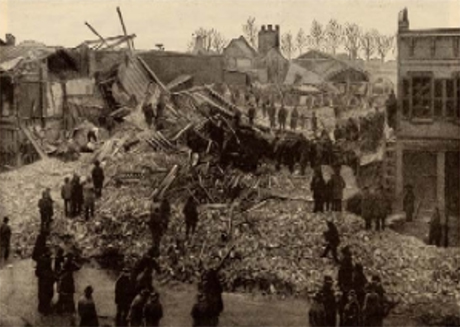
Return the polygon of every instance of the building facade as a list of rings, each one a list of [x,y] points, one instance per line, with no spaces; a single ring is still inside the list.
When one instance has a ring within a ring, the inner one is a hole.
[[[396,181],[395,194],[399,211],[403,208],[403,197],[406,185],[412,185],[416,198],[416,205],[421,215],[429,215],[437,206],[443,214],[459,216],[459,197],[460,179],[459,175],[460,135],[460,28],[417,30],[410,30],[407,9],[399,14],[397,41],[398,53],[397,64],[398,78],[397,82],[398,100],[397,140],[396,145]]]

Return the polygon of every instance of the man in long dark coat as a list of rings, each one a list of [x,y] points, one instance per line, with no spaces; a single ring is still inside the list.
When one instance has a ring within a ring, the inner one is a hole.
[[[406,214],[406,221],[411,222],[413,219],[414,210],[415,206],[415,196],[414,194],[412,185],[408,185],[406,188],[407,190],[403,200],[403,207]]]
[[[38,278],[38,311],[43,314],[47,315],[51,313],[51,302],[53,297],[54,291],[54,284],[55,280],[52,268],[52,261],[49,249],[45,247],[44,251],[40,257],[37,262],[36,271],[36,275]]]
[[[52,199],[51,199],[46,191],[42,191],[42,196],[38,203],[39,210],[40,214],[41,224],[41,230],[49,230],[51,222],[54,212]]]
[[[4,261],[5,262],[8,260],[10,251],[11,233],[12,235],[11,228],[8,223],[9,223],[9,218],[4,216],[3,223],[0,227],[0,262]]]
[[[314,206],[313,213],[319,212],[323,212],[324,210],[324,200],[326,188],[326,184],[322,175],[321,168],[322,167],[316,167],[314,173],[314,175],[311,182],[310,188],[313,194]]]
[[[75,174],[72,179],[71,183],[72,187],[71,188],[71,208],[72,216],[75,217],[80,215],[82,211],[83,199],[83,187],[80,182],[80,177],[76,174]]]
[[[84,291],[84,295],[80,299],[78,302],[78,314],[80,317],[80,327],[95,327],[99,326],[98,318],[97,313],[96,307],[92,296],[93,290],[92,286],[87,286]]]
[[[188,238],[190,232],[192,236],[195,232],[196,227],[198,220],[198,214],[197,205],[193,197],[194,196],[190,196],[187,201],[183,209],[183,213],[185,218],[186,232],[186,238]]]
[[[100,163],[97,159],[94,163],[94,167],[92,171],[92,178],[96,197],[98,198],[101,197],[104,180],[105,178],[103,169],[100,165]]]
[[[127,318],[129,311],[131,303],[135,295],[135,291],[133,282],[130,277],[129,268],[124,268],[120,276],[117,280],[115,286],[115,293],[116,315],[116,326],[127,326]]]
[[[337,304],[335,296],[333,289],[333,279],[329,276],[325,276],[323,286],[321,290],[321,296],[323,301],[323,305],[325,309],[325,318],[326,316],[325,322],[326,322],[325,326],[336,326],[337,316]]]
[[[155,292],[151,292],[146,304],[145,304],[144,308],[145,326],[148,327],[158,327],[163,316],[163,308],[160,302],[160,297],[158,293],[154,291]]]
[[[330,250],[332,252],[333,258],[336,263],[340,262],[339,261],[337,255],[337,248],[340,243],[340,239],[339,234],[337,228],[333,222],[329,221],[327,221],[328,230],[324,232],[324,238],[326,242],[326,246],[324,251],[321,257],[326,257]]]

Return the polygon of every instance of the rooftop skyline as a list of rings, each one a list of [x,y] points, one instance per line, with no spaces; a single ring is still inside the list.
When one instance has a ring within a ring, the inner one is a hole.
[[[0,37],[4,38],[5,33],[13,33],[18,43],[28,39],[55,46],[75,47],[83,41],[97,38],[84,24],[86,20],[102,35],[106,37],[123,34],[116,10],[117,5],[121,8],[129,35],[134,32],[137,36],[134,42],[137,49],[154,49],[156,44],[164,44],[166,50],[185,51],[194,31],[200,27],[217,29],[228,41],[243,34],[242,27],[248,17],[254,16],[258,26],[270,24],[280,26],[281,34],[290,31],[294,34],[301,28],[309,34],[311,23],[314,19],[325,25],[333,17],[341,23],[349,22],[358,24],[365,30],[375,29],[384,34],[396,34],[398,12],[404,8],[408,8],[411,29],[420,29],[442,27],[460,27],[460,0],[411,0],[407,1],[395,0],[388,1],[372,0],[324,0],[320,2],[311,0],[285,0],[281,1],[269,0],[196,0],[192,1],[178,0],[133,1],[127,0],[102,0],[98,1],[78,0],[59,1],[53,0],[38,0],[33,2],[21,0],[0,0]]]

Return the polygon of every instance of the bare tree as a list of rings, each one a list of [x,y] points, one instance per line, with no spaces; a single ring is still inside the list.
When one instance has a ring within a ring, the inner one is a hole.
[[[214,29],[208,29],[201,27],[192,34],[193,38],[187,45],[189,52],[193,51],[197,38],[201,38],[203,49],[206,51],[214,51],[221,54],[227,42],[220,32]]]
[[[317,50],[321,50],[321,49],[323,45],[324,37],[324,33],[322,25],[317,21],[313,20],[310,31],[310,39],[312,48],[316,49]]]
[[[346,50],[348,51],[350,59],[353,60],[357,59],[358,55],[358,52],[360,48],[360,44],[359,40],[360,40],[361,31],[358,25],[356,24],[346,23],[344,29],[344,45]]]
[[[377,34],[375,37],[375,40],[376,50],[380,57],[382,61],[383,63],[385,59],[385,58],[389,51],[393,49],[394,47],[394,36],[389,36]]]
[[[219,54],[221,54],[223,51],[227,43],[227,41],[219,31],[214,30],[212,37],[212,49],[218,53]]]
[[[257,26],[255,21],[256,21],[255,17],[249,17],[246,22],[243,26],[243,31],[249,43],[255,48],[257,48],[257,44],[258,26]]]
[[[303,50],[307,45],[308,40],[306,35],[303,29],[301,27],[298,32],[296,36],[295,43],[296,48],[299,52],[299,54],[300,56],[303,52]]]
[[[363,51],[365,55],[366,60],[369,61],[371,56],[375,53],[376,47],[376,37],[378,37],[378,32],[375,30],[371,30],[373,31],[368,31],[364,33],[360,36],[360,46]]]
[[[293,35],[290,31],[282,35],[281,42],[281,49],[289,60],[290,60],[295,50],[295,44]]]
[[[340,46],[342,44],[343,38],[343,29],[341,25],[335,19],[331,19],[328,23],[325,29],[325,38],[328,50],[329,50],[335,55],[337,50]]]

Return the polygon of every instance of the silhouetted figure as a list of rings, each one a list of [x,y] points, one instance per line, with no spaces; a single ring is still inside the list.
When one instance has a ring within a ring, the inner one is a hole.
[[[339,261],[337,255],[337,249],[340,243],[340,239],[339,234],[337,228],[333,222],[329,221],[327,221],[327,225],[328,229],[324,232],[324,238],[326,242],[326,246],[324,251],[321,257],[326,257],[330,250],[332,252],[333,258],[336,263],[340,262]]]
[[[95,327],[99,326],[98,318],[97,313],[96,307],[92,296],[93,292],[92,286],[87,286],[84,291],[84,295],[83,295],[78,302],[78,314],[80,317],[80,327]]]

